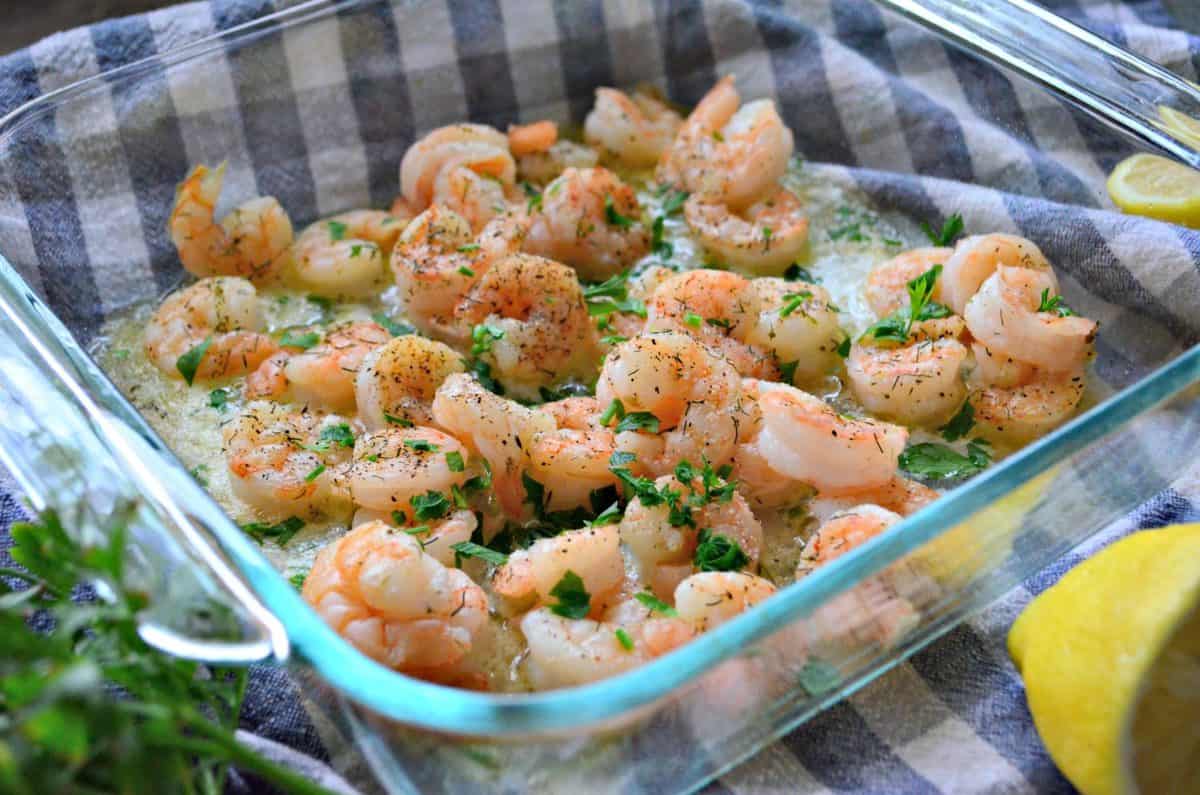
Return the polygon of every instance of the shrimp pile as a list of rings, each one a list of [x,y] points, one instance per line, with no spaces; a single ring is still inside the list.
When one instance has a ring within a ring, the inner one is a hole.
[[[389,208],[358,208],[307,223],[296,236],[284,207],[274,197],[251,197],[219,221],[214,214],[224,169],[198,166],[181,183],[167,229],[193,282],[166,297],[143,325],[140,378],[158,379],[190,412],[159,411],[165,428],[209,416],[218,424],[221,501],[278,561],[300,545],[316,553],[306,570],[292,565],[306,602],[360,653],[405,674],[457,687],[512,690],[577,686],[626,671],[677,649],[880,535],[961,479],[1071,418],[1081,400],[1097,325],[1068,308],[1053,267],[1033,242],[1010,235],[984,233],[878,257],[873,272],[852,289],[877,316],[866,329],[838,306],[846,290],[809,275],[810,202],[790,179],[794,140],[770,98],[744,102],[727,76],[685,118],[651,93],[599,88],[580,141],[566,140],[550,119],[500,130],[467,122],[430,131],[400,161],[397,198]],[[892,644],[920,618],[917,609],[881,579],[869,598],[838,602],[851,613],[889,607],[845,622],[873,642]],[[772,564],[781,545],[795,549],[785,571]]]

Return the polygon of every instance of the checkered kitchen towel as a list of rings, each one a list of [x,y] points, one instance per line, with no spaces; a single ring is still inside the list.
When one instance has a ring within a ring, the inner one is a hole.
[[[300,222],[354,206],[386,206],[397,191],[397,161],[417,133],[462,118],[498,124],[543,117],[580,122],[596,85],[655,82],[679,102],[694,103],[721,73],[736,73],[744,96],[775,96],[805,158],[867,193],[881,207],[936,221],[960,211],[969,230],[1015,231],[1035,239],[1059,268],[1068,302],[1104,323],[1101,381],[1119,388],[1200,337],[1200,233],[1113,214],[1103,191],[1104,176],[1129,148],[1043,94],[858,0],[741,3],[734,0],[683,0],[651,6],[638,0],[559,3],[549,0],[438,0],[345,9],[305,31],[270,35],[253,50],[214,53],[202,88],[173,72],[153,71],[139,87],[115,83],[97,112],[55,114],[25,144],[28,154],[0,164],[0,250],[86,343],[106,314],[171,287],[180,271],[162,229],[174,185],[191,163],[230,159],[228,195],[275,194]],[[1023,606],[1089,549],[1060,561],[972,621],[712,785],[712,791],[759,792],[999,793],[1072,791],[1037,742],[1020,683],[1003,650],[1004,630]],[[74,81],[241,24],[273,9],[260,0],[191,4],[65,33],[0,60],[0,112]],[[364,790],[372,787],[350,749],[334,746],[311,723],[284,672],[256,670],[242,725],[267,752],[288,755],[288,747],[337,767]],[[1200,75],[1200,39],[1183,34],[1159,1],[1056,0],[1056,9],[1196,81]],[[1195,517],[1193,474],[1093,541],[1090,549],[1131,530]],[[16,499],[0,495],[0,527],[16,514]]]

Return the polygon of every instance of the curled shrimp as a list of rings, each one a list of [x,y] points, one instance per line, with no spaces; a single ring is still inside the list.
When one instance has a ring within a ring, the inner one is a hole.
[[[839,325],[838,311],[826,289],[817,284],[799,284],[778,278],[763,277],[751,280],[746,303],[749,308],[749,316],[739,333],[749,345],[772,354],[777,362],[788,365],[794,381],[804,382],[824,375],[834,367],[837,361],[837,350],[847,335]]]
[[[530,229],[524,244],[525,251],[559,261],[574,267],[582,279],[600,281],[621,272],[646,254],[650,240],[640,220],[641,210],[634,191],[609,170],[602,168],[568,168],[543,190],[540,209],[533,209]]]
[[[341,214],[315,223],[306,228],[296,240],[291,271],[298,286],[316,294],[333,298],[366,296],[378,291],[381,287],[387,260],[396,241],[409,218],[399,217],[388,212],[373,210],[358,210]]]
[[[526,254],[516,254],[495,261],[456,308],[455,318],[465,329],[484,325],[486,337],[477,355],[491,366],[493,375],[514,395],[531,399],[537,396],[539,387],[555,384],[573,375],[585,374],[594,361],[595,332],[579,281],[571,268],[549,259]]]
[[[456,373],[446,378],[436,392],[432,406],[434,418],[439,425],[458,437],[487,461],[491,470],[496,493],[502,507],[511,517],[524,515],[521,475],[529,468],[528,452],[537,434],[555,429],[555,420],[544,412],[529,408],[487,391],[472,374]]]
[[[517,157],[518,173],[522,178],[538,185],[546,185],[569,169],[589,169],[597,166],[599,159],[597,152],[589,147],[567,140],[558,140],[545,150],[526,153]]]
[[[1058,373],[1036,373],[1023,382],[1009,386],[980,386],[971,390],[968,399],[974,411],[977,432],[994,443],[1018,446],[1044,435],[1070,418],[1083,397],[1085,387],[1084,372],[1080,369],[1074,372]]]
[[[798,198],[782,186],[739,213],[722,203],[698,194],[689,198],[684,207],[687,224],[705,248],[721,262],[756,274],[769,275],[782,273],[787,267],[805,254],[808,244],[808,220]]]
[[[589,505],[592,492],[617,484],[610,467],[610,458],[616,448],[615,436],[611,430],[600,425],[597,419],[602,409],[594,397],[575,397],[544,404],[538,408],[554,417],[558,428],[535,435],[529,451],[531,477],[545,487],[545,509],[554,511]]]
[[[967,326],[973,336],[989,350],[998,351],[1049,373],[1068,373],[1082,369],[1091,354],[1097,326],[1094,321],[1074,315],[1060,316],[1056,311],[1038,311],[1043,297],[1055,295],[1056,283],[1051,271],[1001,266],[985,281],[968,303],[964,315]]]
[[[731,76],[726,76],[715,85],[689,115],[670,146],[663,154],[655,174],[659,182],[677,185],[708,200],[722,203],[736,210],[750,206],[775,190],[779,179],[785,172],[794,147],[792,132],[783,124],[772,100],[757,100],[738,107],[741,101]]]
[[[400,169],[401,192],[407,206],[416,211],[422,211],[434,204],[450,209],[468,221],[474,230],[480,230],[491,218],[507,209],[507,193],[515,184],[516,165],[508,148],[508,137],[487,125],[471,124],[457,124],[436,129],[409,148],[402,159]]]
[[[584,121],[584,137],[587,142],[610,158],[619,161],[629,168],[647,168],[655,165],[674,139],[682,123],[680,115],[660,101],[639,90],[630,95],[612,88],[601,87],[596,89],[594,106]]]
[[[445,566],[433,556],[425,553],[418,539],[382,522],[369,522],[356,528],[320,551],[303,585],[302,596],[330,626],[366,656],[404,673],[437,681],[452,677],[488,622],[487,594],[462,571]]]
[[[271,402],[253,401],[222,429],[223,447],[234,495],[257,510],[275,516],[331,514],[347,506],[346,495],[336,477],[344,467],[349,451],[342,444],[323,442],[322,433],[325,429],[348,424],[346,420],[337,416],[297,410]]]
[[[880,318],[909,305],[910,301],[907,290],[908,283],[938,265],[944,266],[954,252],[953,248],[939,247],[923,247],[902,253],[875,268],[868,276],[865,289],[867,303]],[[942,302],[941,291],[945,278],[943,269],[942,277],[934,282],[930,300]]]
[[[674,476],[668,475],[656,479],[655,488],[661,493],[678,495],[677,503],[687,505],[699,498],[701,505],[690,508],[689,523],[671,519],[680,510],[665,502],[653,505],[644,505],[639,497],[631,500],[619,525],[621,539],[637,563],[641,581],[660,598],[669,599],[680,582],[693,573],[693,560],[697,547],[699,528],[707,530],[714,536],[724,536],[737,543],[748,559],[747,568],[756,572],[764,544],[763,528],[742,496],[733,491],[728,498],[705,499],[705,491],[699,479],[687,484],[682,483]]]
[[[707,631],[722,624],[770,597],[777,591],[770,581],[754,575],[741,572],[701,572],[689,576],[678,585],[674,593],[675,608],[680,618],[693,624],[699,632]]]
[[[375,322],[352,322],[330,329],[319,344],[304,350],[282,350],[263,362],[247,379],[246,396],[251,399],[266,398],[287,402],[294,402],[340,412],[353,412],[355,408],[355,378],[367,355],[390,339],[389,333]]]
[[[523,125],[509,125],[507,133],[508,148],[513,156],[518,158],[524,155],[547,151],[558,141],[558,129],[557,124],[549,120],[543,120]]]
[[[619,399],[625,414],[644,412],[652,415],[658,426],[657,433],[645,428],[617,432],[617,451],[634,454],[633,470],[658,476],[669,473],[682,461],[707,461],[717,468],[730,460],[738,437],[740,382],[736,371],[728,362],[688,336],[671,332],[644,335],[619,344],[606,357],[596,388],[596,396],[605,407]]]
[[[263,325],[258,306],[256,289],[249,281],[235,277],[213,277],[203,279],[168,296],[148,321],[144,334],[144,343],[147,356],[167,376],[182,377],[179,362],[181,356],[201,346],[205,346],[191,380],[204,381],[233,377],[252,371],[277,351],[276,343],[266,334],[261,332]]]
[[[290,259],[293,231],[289,216],[274,197],[259,197],[240,204],[218,223],[215,219],[215,209],[221,190],[226,165],[222,164],[213,171],[203,165],[196,166],[178,187],[174,204],[168,220],[168,232],[186,270],[199,277],[222,276],[240,276],[258,283],[270,281]]]
[[[938,426],[944,423],[958,410],[966,395],[966,385],[961,371],[968,356],[968,349],[954,337],[932,340],[922,340],[898,347],[874,345],[861,340],[853,345],[846,361],[846,369],[850,385],[859,401],[867,411],[880,417],[910,425]]]
[[[874,504],[861,504],[835,514],[823,523],[805,545],[797,571],[797,578],[805,576],[816,568],[831,561],[880,534],[902,519],[899,514]]]
[[[453,316],[455,308],[496,258],[517,252],[524,237],[527,222],[510,215],[497,217],[476,237],[467,221],[452,211],[435,205],[419,215],[405,229],[392,252],[391,266],[398,288],[400,305],[408,319],[425,334],[462,344],[471,329],[462,329]]]
[[[765,378],[778,377],[778,371],[770,356],[761,348],[746,342],[744,332],[752,308],[749,280],[735,273],[711,269],[696,269],[670,276],[655,289],[647,306],[646,332],[668,331],[686,334],[727,359],[741,375]]]
[[[514,552],[495,574],[492,585],[497,594],[512,599],[523,599],[533,595],[542,604],[552,601],[551,592],[568,572],[572,572],[581,579],[590,599],[592,614],[598,615],[610,597],[617,593],[625,579],[625,565],[619,546],[620,538],[615,524],[570,531],[534,542],[529,548]]]
[[[397,337],[369,352],[357,369],[354,384],[354,391],[359,417],[368,428],[378,430],[394,423],[409,423],[427,426],[433,422],[432,402],[437,389],[447,376],[465,371],[462,356],[443,343],[414,334]]]
[[[1052,293],[1057,294],[1058,287],[1051,265],[1036,244],[1024,238],[1006,234],[994,233],[963,238],[957,243],[951,256],[945,260],[940,279],[940,300],[958,314],[964,314],[968,302],[1000,265],[1044,272]]]
[[[461,487],[468,477],[465,466],[468,450],[453,436],[430,427],[393,427],[361,434],[355,441],[352,464],[345,473],[345,482],[355,504],[375,511],[399,513],[416,522],[422,522],[423,518],[413,500],[433,492],[445,496],[456,487]],[[465,464],[460,469],[456,461]]]

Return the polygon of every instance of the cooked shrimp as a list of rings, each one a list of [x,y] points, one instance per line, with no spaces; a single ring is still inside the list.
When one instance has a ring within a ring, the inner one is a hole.
[[[525,251],[565,263],[575,268],[583,280],[600,281],[627,269],[648,251],[649,237],[640,220],[641,210],[634,191],[609,170],[602,168],[568,168],[543,191],[540,209],[533,210],[530,229],[524,244]]]
[[[862,406],[873,415],[910,425],[937,426],[948,420],[962,404],[966,394],[966,385],[961,371],[969,353],[965,346],[952,337],[928,341],[919,341],[899,347],[876,345],[862,339],[854,344],[846,361],[846,369],[850,385]]]
[[[682,332],[697,340],[729,361],[741,375],[765,378],[778,377],[778,371],[772,359],[763,348],[747,343],[744,338],[748,319],[753,308],[749,280],[735,273],[710,269],[696,269],[677,274],[666,279],[656,288],[647,305],[646,332]]]
[[[639,497],[631,500],[619,525],[621,540],[631,553],[639,568],[640,580],[660,598],[670,599],[680,581],[693,573],[693,559],[697,546],[699,529],[706,529],[715,536],[724,536],[737,543],[748,559],[747,568],[756,572],[764,544],[763,529],[743,497],[735,492],[726,500],[718,499],[706,500],[704,489],[699,479],[685,486],[672,474],[657,479],[654,484],[659,493],[676,494],[676,506],[663,503],[646,506]],[[688,508],[688,521],[680,521],[683,517],[676,517],[677,525],[671,522],[672,517],[680,512],[680,506],[689,506],[693,500],[702,504]]]
[[[631,670],[688,642],[695,634],[689,623],[676,618],[653,617],[642,620],[627,620],[623,623],[585,619],[575,620],[558,616],[547,607],[528,612],[521,620],[520,627],[528,645],[527,669],[531,682],[540,689],[582,685]]]
[[[740,333],[747,343],[771,354],[781,364],[794,364],[793,379],[802,382],[823,376],[833,368],[837,361],[837,350],[847,335],[839,325],[838,310],[832,303],[828,291],[819,285],[790,282],[777,278],[756,278],[749,283],[749,318]]]
[[[740,572],[701,572],[692,575],[681,582],[675,590],[675,608],[680,618],[691,622],[700,633],[715,628],[773,595],[777,589],[770,581],[754,575]]]
[[[538,408],[554,417],[558,427],[554,430],[537,434],[534,438],[529,453],[532,477],[544,486],[546,491],[546,509],[554,511],[589,505],[591,494],[597,490],[616,485],[617,481],[610,469],[610,458],[616,448],[614,432],[598,424],[598,418],[602,408],[594,397],[576,397],[543,404]]]
[[[323,442],[321,435],[326,429],[348,424],[342,417],[294,409],[270,402],[255,401],[246,405],[242,412],[222,428],[223,445],[233,493],[247,504],[267,514],[276,516],[328,514],[347,506],[346,495],[337,478],[350,452],[342,444]]]
[[[518,251],[528,222],[513,215],[499,216],[475,238],[467,221],[452,211],[435,206],[422,213],[406,227],[392,253],[391,266],[399,291],[399,300],[407,318],[423,333],[462,344],[471,330],[461,328],[454,319],[454,309],[495,259]]]
[[[824,522],[806,544],[796,575],[799,579],[816,568],[833,560],[885,531],[890,526],[900,521],[902,517],[898,514],[874,504],[862,504],[836,514]]]
[[[414,499],[433,492],[445,496],[465,482],[468,476],[465,466],[460,469],[452,462],[459,460],[465,463],[469,456],[467,449],[453,436],[429,427],[393,427],[361,434],[354,443],[353,463],[345,473],[345,482],[355,504],[377,511],[396,511],[418,524],[425,520],[414,504]]]
[[[739,107],[740,98],[730,75],[719,81],[693,110],[660,160],[656,175],[658,181],[673,184],[711,201],[723,203],[736,210],[748,207],[776,190],[779,179],[785,172],[794,147],[792,132],[783,124],[772,100],[756,100]]]
[[[359,417],[368,428],[378,430],[391,424],[407,422],[427,426],[433,422],[432,402],[437,389],[448,375],[465,371],[462,357],[448,345],[414,334],[397,337],[369,352],[357,370],[354,387]]]
[[[970,375],[973,383],[980,385],[1003,387],[1011,387],[1034,380],[1037,370],[1033,365],[1016,359],[998,350],[994,351],[980,342],[972,342],[970,347],[974,357],[975,366]]]
[[[436,129],[409,148],[402,159],[400,170],[401,192],[408,207],[421,212],[434,203],[453,211],[468,221],[474,230],[479,230],[493,217],[508,208],[506,192],[514,187],[516,167],[505,134],[485,125],[473,124],[457,124]]]
[[[558,140],[545,150],[526,153],[517,157],[518,175],[526,180],[539,185],[546,185],[556,178],[569,168],[589,169],[598,165],[599,157],[596,151],[589,147],[567,140]]]
[[[278,350],[273,340],[261,330],[263,326],[254,286],[244,279],[233,277],[214,277],[203,279],[168,296],[151,317],[144,332],[146,356],[163,372],[172,377],[184,376],[178,365],[180,357],[200,346],[206,346],[194,372],[193,380],[200,382],[237,376],[253,370]]]
[[[896,475],[898,458],[909,436],[904,428],[884,422],[841,415],[819,398],[795,388],[780,384],[760,385],[757,401],[758,421],[738,452],[739,465],[734,474],[740,482],[747,479],[742,469],[806,483],[828,493],[869,488],[889,482]]]
[[[305,229],[295,241],[292,272],[297,285],[316,294],[331,297],[359,297],[369,295],[381,289],[386,262],[408,219],[377,210],[356,210],[316,222]]]
[[[553,537],[540,539],[526,549],[514,552],[495,574],[492,587],[499,595],[516,600],[535,595],[539,603],[549,603],[553,598],[550,593],[569,571],[580,577],[589,596],[592,614],[599,615],[608,599],[620,589],[625,577],[624,559],[619,548],[620,538],[615,524],[569,531]]]
[[[843,491],[833,496],[819,494],[809,504],[811,515],[819,519],[831,518],[839,512],[847,511],[858,505],[869,503],[893,512],[903,517],[911,515],[938,499],[940,495],[937,491],[918,482],[898,475],[883,485],[855,491]]]
[[[676,270],[658,265],[650,265],[628,279],[626,285],[628,298],[641,303],[643,307],[649,303],[655,290],[664,282],[676,274]],[[607,317],[608,332],[628,339],[641,334],[645,329],[645,313],[631,312],[614,312]]]
[[[544,412],[527,408],[497,395],[484,388],[472,374],[459,373],[448,376],[437,390],[432,406],[434,418],[438,424],[457,436],[481,455],[490,465],[496,493],[504,510],[511,516],[519,517],[524,514],[521,474],[529,468],[528,452],[537,434],[553,430],[555,426],[554,418]]]
[[[1036,244],[1024,238],[1012,235],[995,233],[963,238],[956,244],[952,256],[945,260],[940,280],[940,300],[958,314],[964,314],[968,302],[1000,265],[1044,272],[1053,295],[1058,293],[1057,281],[1050,264]]]
[[[418,539],[378,521],[357,527],[320,552],[303,585],[302,596],[330,626],[364,654],[389,667],[419,677],[439,680],[454,674],[453,667],[462,661],[488,621],[487,594],[462,571],[444,566],[433,555],[425,554]]]
[[[944,266],[955,250],[944,247],[926,247],[911,250],[900,254],[875,268],[868,276],[865,289],[866,299],[870,307],[879,317],[883,317],[909,305],[910,301],[906,284],[938,265],[943,265],[942,277],[935,281],[930,299],[941,303],[942,284],[945,279]]]
[[[1094,321],[1074,315],[1064,317],[1055,312],[1038,311],[1042,297],[1055,295],[1056,284],[1051,271],[1001,266],[983,284],[967,305],[964,318],[973,336],[989,350],[1000,352],[1050,373],[1074,372],[1082,368],[1091,355],[1097,326]]]
[[[320,343],[305,350],[284,350],[267,359],[247,380],[246,396],[250,398],[269,398],[279,401],[300,403],[333,411],[350,412],[355,410],[355,379],[366,356],[390,339],[389,333],[375,322],[352,322],[329,330]]]
[[[488,335],[484,348],[476,354],[491,366],[493,375],[514,395],[531,399],[537,396],[539,387],[555,384],[573,375],[586,375],[595,360],[595,332],[578,278],[569,267],[549,259],[518,253],[496,261],[482,276],[455,311],[455,318],[465,329],[483,325]]]
[[[596,88],[596,100],[584,123],[584,139],[610,158],[617,160],[631,168],[647,168],[655,165],[674,139],[682,123],[681,117],[665,104],[641,91],[629,95],[612,88]]]
[[[370,522],[383,522],[417,538],[425,552],[446,566],[454,565],[456,556],[453,545],[470,540],[478,524],[475,514],[468,510],[457,510],[442,519],[417,521],[410,519],[408,515],[391,511],[379,511],[367,508],[360,508],[354,512],[350,527],[355,528]]]
[[[987,386],[972,389],[968,398],[973,408],[976,422],[975,431],[992,442],[1016,447],[1044,435],[1071,417],[1083,396],[1085,385],[1082,367],[1075,372],[1059,373],[1037,373],[1024,383],[1007,387]]]
[[[558,128],[555,122],[548,120],[542,120],[524,125],[509,125],[507,133],[508,147],[512,155],[516,157],[549,150],[558,139]]]
[[[173,208],[168,220],[168,230],[184,268],[198,277],[221,276],[241,276],[260,284],[271,280],[289,260],[293,234],[290,217],[274,197],[257,197],[241,204],[218,223],[215,219],[215,209],[221,190],[225,168],[224,162],[213,171],[202,165],[196,166],[178,187]]]
[[[804,255],[808,244],[808,220],[798,199],[786,189],[779,188],[740,213],[721,203],[707,198],[701,194],[694,195],[685,204],[685,217],[689,227],[706,249],[721,262],[758,274],[767,275],[782,273],[789,265]]]
[[[629,430],[617,433],[618,451],[635,454],[632,470],[657,476],[670,473],[680,461],[707,461],[717,468],[730,460],[738,436],[740,380],[732,365],[686,335],[666,332],[640,336],[616,346],[606,358],[597,383],[596,396],[605,407],[618,399],[626,413],[647,412],[657,420],[659,431]]]

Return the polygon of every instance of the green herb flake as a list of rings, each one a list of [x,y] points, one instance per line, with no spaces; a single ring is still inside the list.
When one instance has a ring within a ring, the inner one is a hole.
[[[664,260],[668,259],[673,256],[674,250],[673,244],[665,239],[664,234],[664,229],[665,217],[660,215],[655,217],[651,228],[652,234],[651,251]]]
[[[208,487],[209,483],[205,474],[209,468],[204,464],[200,464],[190,469],[189,474],[203,487]]]
[[[678,213],[685,203],[690,194],[685,191],[675,189],[668,186],[668,192],[662,206],[662,211],[664,215],[669,217]]]
[[[722,534],[715,534],[709,529],[702,529],[699,534],[697,547],[694,556],[694,563],[699,571],[739,571],[749,563],[749,558],[739,544],[734,539]]]
[[[397,425],[404,428],[409,428],[414,427],[414,422],[406,418],[385,413],[383,414],[386,424]]]
[[[810,291],[803,291],[799,293],[785,294],[784,301],[779,311],[779,315],[781,318],[790,316],[806,302],[813,298],[813,293]]]
[[[947,218],[940,231],[935,231],[928,222],[922,222],[921,227],[934,246],[943,247],[951,247],[957,238],[964,233],[964,221],[961,214],[955,213]]]
[[[852,344],[851,336],[846,336],[837,346],[836,351],[840,357],[844,359],[849,356]]]
[[[223,388],[218,388],[210,391],[209,396],[209,406],[218,410],[223,410],[226,406],[231,396],[231,391]]]
[[[678,616],[676,609],[649,592],[638,592],[634,597],[637,601],[647,608],[653,613],[657,613],[667,617],[674,617]]]
[[[623,229],[630,228],[633,224],[633,219],[623,215],[616,209],[611,195],[606,193],[604,205],[605,218],[608,225]]]
[[[287,330],[281,337],[279,342],[280,346],[285,347],[297,348],[305,350],[309,349],[320,343],[321,335],[316,332],[297,333],[291,330]]]
[[[618,433],[626,431],[638,431],[653,434],[659,433],[660,427],[660,421],[655,415],[649,412],[627,412],[619,421],[615,429]]]
[[[467,541],[457,543],[451,546],[455,553],[456,559],[455,563],[456,567],[461,567],[461,558],[478,558],[496,566],[501,566],[508,562],[508,556],[503,553],[473,542]]]
[[[573,619],[581,619],[586,617],[590,609],[590,595],[586,590],[583,582],[579,575],[569,569],[550,591],[550,595],[556,598],[557,602],[549,606],[552,612],[563,617]]]
[[[614,398],[609,405],[599,417],[599,424],[606,426],[610,425],[614,419],[619,421],[625,417],[625,411],[622,402],[618,399]]]
[[[416,331],[415,327],[407,323],[395,321],[382,312],[377,312],[372,314],[372,319],[389,333],[393,337],[405,336],[414,334]]]
[[[1065,304],[1062,295],[1050,296],[1048,287],[1041,292],[1039,305],[1036,311],[1040,313],[1051,313],[1056,314],[1060,317],[1065,317],[1072,316],[1076,314],[1070,307]]]
[[[308,575],[309,571],[304,571],[302,572],[297,572],[289,577],[289,582],[298,590],[302,590],[304,584]]]
[[[340,241],[344,239],[348,230],[347,224],[337,221],[332,220],[327,222],[327,228],[332,241]]]
[[[781,375],[781,381],[786,384],[793,385],[795,379],[795,375],[799,362],[797,361],[779,363],[779,368]]]
[[[332,300],[326,297],[314,294],[308,294],[305,299],[310,303],[316,306],[323,312],[327,312],[331,310],[334,304]]]
[[[332,446],[338,446],[346,448],[352,448],[355,442],[355,438],[352,429],[348,423],[340,423],[323,427],[319,436],[319,441],[326,443]]]
[[[469,278],[473,278],[476,274],[474,270],[464,265],[457,268],[457,271],[459,274]]]
[[[461,453],[457,451],[450,451],[445,454],[445,456],[449,470],[453,472],[461,472],[465,471],[465,462]]]
[[[965,402],[960,409],[947,424],[939,429],[943,438],[950,443],[967,436],[975,425],[974,410],[971,402]]]
[[[241,529],[261,544],[264,539],[271,538],[282,548],[306,525],[304,521],[298,517],[293,516],[274,524],[259,522],[253,522],[241,525]]]
[[[632,651],[634,648],[634,641],[624,628],[619,628],[615,630],[614,635],[621,646],[627,651]]]
[[[935,481],[946,481],[959,480],[975,475],[987,467],[991,460],[989,447],[983,439],[976,439],[968,442],[966,455],[961,454],[949,447],[935,443],[921,443],[909,446],[899,457],[899,465],[902,470],[918,478]]]
[[[684,321],[687,325],[695,329],[699,329],[704,323],[704,319],[698,314],[690,312],[685,314]]]
[[[116,349],[112,351],[112,357],[118,360],[128,359],[132,352],[128,349]]]
[[[404,533],[411,536],[415,536],[426,535],[430,533],[432,528],[428,525],[419,525],[409,528],[404,528]]]
[[[477,243],[472,243],[468,244],[464,244],[456,248],[459,253],[472,253],[477,251],[480,249],[480,245]]]
[[[304,477],[305,482],[311,483],[323,473],[326,471],[326,464],[320,463]]]
[[[417,521],[425,521],[443,518],[450,510],[450,501],[445,494],[431,490],[422,495],[413,496],[409,501],[414,510],[414,516]]]
[[[473,344],[471,350],[472,355],[480,355],[490,351],[495,341],[504,338],[505,334],[504,330],[487,324],[478,324],[472,330],[471,337]]]
[[[437,452],[440,447],[424,439],[406,439],[403,443],[405,447],[418,452]]]
[[[189,386],[193,383],[197,371],[205,355],[213,342],[213,336],[209,335],[204,340],[187,351],[177,359],[176,368]]]

